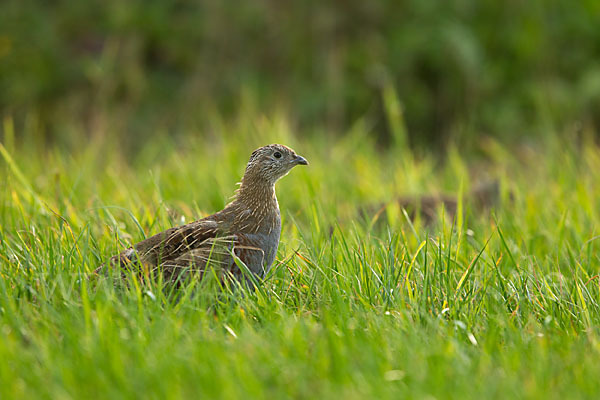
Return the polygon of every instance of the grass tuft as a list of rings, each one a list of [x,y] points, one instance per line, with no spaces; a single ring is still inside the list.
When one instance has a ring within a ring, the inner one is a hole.
[[[594,144],[580,149],[560,137],[550,137],[532,151],[530,145],[509,150],[496,143],[482,142],[483,160],[453,151],[447,163],[435,163],[432,155],[415,156],[403,148],[403,124],[399,108],[393,116],[398,143],[383,152],[372,143],[359,125],[347,138],[327,144],[295,140],[281,122],[262,117],[247,126],[261,126],[261,133],[242,139],[235,136],[236,126],[222,125],[218,144],[190,138],[183,145],[166,138],[144,144],[136,155],[121,154],[117,142],[107,140],[72,149],[13,144],[0,147],[3,162],[0,166],[0,322],[0,398],[212,397],[377,398],[417,397],[524,398],[593,397],[599,392],[600,314],[600,235],[600,151]],[[170,226],[194,220],[221,208],[233,192],[251,150],[260,144],[283,140],[311,161],[310,167],[295,170],[277,185],[283,219],[282,241],[274,268],[255,290],[230,282],[222,285],[216,271],[174,287],[156,279],[137,279],[114,271],[107,277],[90,276],[93,270],[119,249]],[[457,214],[441,208],[433,226],[418,218],[414,221],[394,203],[397,195],[427,193],[443,189],[459,195]],[[477,209],[467,195],[483,175],[500,181],[500,200],[490,209]],[[376,204],[389,204],[380,214],[366,216],[361,212]]]

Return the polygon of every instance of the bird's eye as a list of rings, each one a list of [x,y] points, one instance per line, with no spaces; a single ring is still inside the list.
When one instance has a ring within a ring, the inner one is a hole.
[[[275,158],[279,159],[280,157],[281,159],[282,155],[281,153],[277,151],[278,152],[276,152],[273,154]]]

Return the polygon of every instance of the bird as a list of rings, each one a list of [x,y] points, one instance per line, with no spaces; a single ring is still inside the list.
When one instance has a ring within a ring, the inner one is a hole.
[[[438,209],[443,206],[448,216],[453,219],[457,212],[459,199],[457,195],[441,194],[427,194],[418,196],[400,196],[387,203],[370,204],[359,210],[360,214],[364,217],[371,219],[377,219],[389,206],[395,202],[400,208],[405,210],[412,221],[419,217],[426,226],[431,226],[436,219]],[[492,180],[479,183],[469,192],[464,195],[464,201],[468,202],[473,205],[473,210],[483,211],[492,207],[500,201],[500,183],[496,180]],[[513,193],[509,193],[511,200]]]
[[[431,194],[414,197],[408,196],[398,197],[397,202],[400,207],[406,210],[412,220],[416,219],[417,214],[421,217],[425,225],[431,225],[435,219],[439,207],[443,206],[448,216],[452,219],[455,217],[458,207],[459,199],[459,195],[437,194]],[[463,196],[463,200],[473,206],[473,210],[483,211],[489,209],[500,201],[500,186],[498,180],[493,180],[480,183],[474,186],[472,190],[468,192]]]
[[[289,147],[279,144],[271,144],[259,148],[252,152],[246,167],[239,187],[235,192],[233,199],[224,209],[206,217],[187,224],[171,228],[150,237],[111,257],[108,264],[124,271],[132,267],[137,267],[139,271],[161,271],[166,282],[180,281],[195,273],[201,274],[212,266],[222,276],[232,276],[239,281],[252,283],[253,279],[240,266],[240,260],[254,277],[264,277],[275,260],[281,233],[281,216],[275,189],[275,183],[297,165],[309,165],[308,161]],[[96,268],[96,273],[108,273],[107,263]]]

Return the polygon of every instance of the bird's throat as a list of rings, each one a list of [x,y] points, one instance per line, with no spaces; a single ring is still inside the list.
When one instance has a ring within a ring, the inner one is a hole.
[[[260,179],[253,179],[245,175],[240,187],[237,191],[235,198],[232,204],[238,211],[238,216],[239,220],[254,220],[256,224],[261,224],[265,223],[271,225],[274,219],[279,217],[279,208],[275,190],[275,185]]]
[[[277,207],[277,202],[274,184],[269,183],[262,181],[248,181],[244,179],[236,195],[236,201],[251,209],[259,209]]]

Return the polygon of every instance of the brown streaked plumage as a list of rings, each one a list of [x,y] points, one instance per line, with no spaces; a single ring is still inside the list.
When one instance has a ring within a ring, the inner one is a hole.
[[[454,218],[458,207],[458,197],[444,194],[434,194],[432,195],[410,196],[401,196],[395,199],[398,205],[407,212],[408,216],[413,220],[418,216],[421,218],[425,225],[431,225],[435,220],[439,207],[443,206],[447,214],[450,218]],[[500,193],[499,181],[489,181],[476,186],[468,193],[464,196],[464,200],[470,203],[478,210],[484,210],[490,208],[499,201]],[[370,218],[376,218],[387,209],[390,203],[366,206],[362,211],[363,216]]]
[[[123,268],[141,264],[144,270],[156,270],[160,268],[166,279],[171,281],[186,275],[190,272],[203,272],[208,264],[226,273],[230,273],[239,279],[242,275],[232,256],[232,252],[244,263],[253,274],[262,277],[271,267],[276,255],[281,229],[280,213],[275,191],[275,183],[297,165],[308,165],[307,160],[297,154],[290,148],[276,143],[258,149],[253,152],[248,163],[240,186],[236,192],[234,200],[222,210],[212,215],[185,225],[166,230],[136,244],[118,255],[111,258],[110,265]],[[100,272],[107,268],[103,265],[95,271]]]

